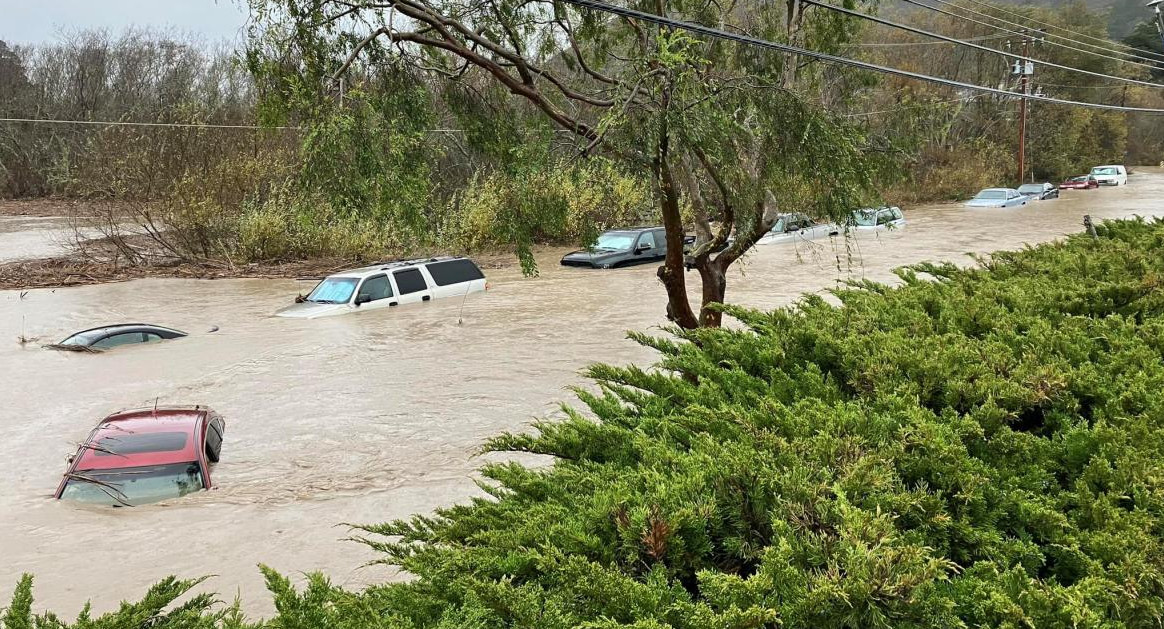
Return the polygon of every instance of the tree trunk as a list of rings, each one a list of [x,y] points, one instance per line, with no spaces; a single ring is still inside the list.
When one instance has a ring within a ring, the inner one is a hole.
[[[681,216],[679,196],[671,167],[666,158],[666,139],[661,139],[660,144],[661,159],[655,164],[659,179],[661,211],[666,235],[666,254],[663,266],[659,267],[657,274],[664,286],[668,295],[667,315],[669,319],[681,327],[691,329],[699,327],[700,323],[696,318],[688,299],[685,277],[684,252],[684,229]]]
[[[726,269],[716,262],[709,260],[698,267],[702,282],[702,295],[699,321],[700,327],[720,327],[722,323],[722,313],[717,310],[708,309],[708,305],[712,303],[723,303],[726,292]]]
[[[659,267],[657,274],[668,295],[667,318],[683,328],[692,329],[700,326],[688,299],[685,280],[684,229],[680,207],[680,196],[670,159],[668,112],[672,87],[667,83],[662,90],[662,108],[659,119],[658,142],[654,163],[655,178],[659,189],[660,206],[666,237],[666,252],[663,266]]]

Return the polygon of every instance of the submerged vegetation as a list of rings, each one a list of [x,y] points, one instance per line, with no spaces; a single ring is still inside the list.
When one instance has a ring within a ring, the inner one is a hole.
[[[1096,234],[982,258],[978,269],[926,263],[901,270],[899,288],[863,282],[835,293],[839,305],[813,295],[793,308],[768,313],[729,308],[744,329],[671,330],[672,337],[633,337],[661,353],[660,369],[596,365],[588,371],[600,391],[578,390],[586,409],[567,409],[567,420],[539,422],[534,433],[499,436],[486,449],[547,454],[555,463],[536,469],[513,463],[489,464],[482,469],[489,497],[408,520],[357,528],[359,538],[415,578],[351,593],[336,589],[318,574],[297,594],[286,579],[264,568],[279,613],[259,625],[273,627],[539,627],[731,628],[760,627],[1158,627],[1164,617],[1164,323],[1164,222],[1120,221],[1098,225]],[[207,596],[172,605],[191,583],[167,579],[144,600],[97,619],[81,618],[76,627],[244,627],[237,609],[214,607]],[[31,614],[31,581],[24,580],[2,619],[3,629],[73,626]]]

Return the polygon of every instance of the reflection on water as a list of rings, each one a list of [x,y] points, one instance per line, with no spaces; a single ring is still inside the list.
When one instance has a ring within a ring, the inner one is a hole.
[[[353,587],[396,577],[390,567],[359,567],[374,557],[365,548],[347,541],[343,522],[376,522],[425,511],[473,496],[472,471],[482,462],[472,457],[483,440],[504,430],[520,430],[536,417],[551,414],[583,367],[594,361],[650,362],[654,355],[624,339],[627,329],[649,330],[663,324],[663,294],[651,265],[610,272],[559,267],[556,252],[546,252],[538,278],[523,279],[516,268],[490,272],[491,291],[466,298],[462,325],[457,325],[462,300],[437,300],[426,304],[309,321],[269,316],[311,285],[289,280],[148,280],[64,289],[0,293],[0,419],[9,455],[0,458],[0,557],[0,599],[5,601],[20,572],[35,572],[37,604],[71,615],[91,596],[100,611],[141,595],[151,582],[172,572],[186,577],[216,574],[208,585],[230,599],[238,591],[247,610],[266,615],[272,610],[255,565],[261,561],[291,574],[323,569],[338,583]],[[788,304],[803,293],[824,291],[850,276],[891,282],[893,266],[934,259],[969,262],[964,253],[1014,248],[1080,230],[1083,213],[1099,218],[1164,213],[1164,173],[1137,174],[1126,188],[1064,192],[1064,198],[1015,209],[905,208],[909,224],[902,230],[868,233],[848,242],[760,247],[730,274],[728,301],[766,309]],[[84,507],[49,499],[65,467],[65,458],[101,417],[120,408],[155,403],[209,404],[228,420],[222,458],[212,474],[218,489],[151,506],[121,509]],[[92,354],[54,352],[15,343],[23,321],[28,333],[50,342],[80,329],[113,322],[144,321],[191,331],[189,338]]]

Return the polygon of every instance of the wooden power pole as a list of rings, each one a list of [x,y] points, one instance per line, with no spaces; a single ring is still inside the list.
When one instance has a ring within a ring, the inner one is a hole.
[[[1026,126],[1027,118],[1027,96],[1029,89],[1029,77],[1033,72],[1033,64],[1029,59],[1030,36],[1024,36],[1023,45],[1022,59],[1016,63],[1015,69],[1020,75],[1020,89],[1022,96],[1020,96],[1018,155],[1018,185],[1024,184],[1026,170],[1025,163]]]

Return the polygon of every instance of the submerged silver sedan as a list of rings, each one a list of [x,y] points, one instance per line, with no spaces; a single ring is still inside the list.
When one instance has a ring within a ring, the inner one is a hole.
[[[1001,208],[1022,206],[1027,204],[1029,200],[1027,196],[1012,188],[988,188],[980,191],[976,196],[965,203],[966,207],[983,208]]]
[[[809,241],[819,238],[837,235],[841,231],[837,225],[830,223],[818,223],[804,213],[788,213],[779,215],[776,221],[768,232],[758,240],[756,244],[761,245],[803,241]]]

